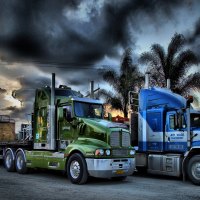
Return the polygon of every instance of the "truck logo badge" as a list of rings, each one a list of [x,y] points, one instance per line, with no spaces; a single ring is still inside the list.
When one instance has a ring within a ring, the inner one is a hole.
[[[38,141],[39,137],[39,133],[36,133],[36,138]]]
[[[70,126],[66,127],[68,126],[66,126],[61,129],[63,130],[70,130]]]

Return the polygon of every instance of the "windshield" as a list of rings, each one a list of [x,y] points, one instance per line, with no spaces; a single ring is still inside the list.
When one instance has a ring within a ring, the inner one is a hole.
[[[200,128],[200,114],[191,114],[191,127]]]
[[[103,108],[101,104],[96,104],[81,102],[74,102],[74,108],[75,114],[77,117],[94,118],[102,118],[103,114]]]

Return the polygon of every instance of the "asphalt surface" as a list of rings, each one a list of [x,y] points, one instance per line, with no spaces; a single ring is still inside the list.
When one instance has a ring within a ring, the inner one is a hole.
[[[132,176],[127,177],[127,179],[123,181],[116,181],[104,179],[90,179],[88,183],[84,185],[73,185],[66,176],[59,172],[40,170],[33,171],[28,174],[23,175],[13,172],[7,172],[0,163],[0,200],[26,200],[24,199],[33,200],[41,200],[45,199],[52,200],[58,200],[62,199],[67,200],[71,199],[76,200],[84,199],[91,200],[143,200],[143,199],[154,200],[160,199],[169,200],[175,199],[182,200],[200,200],[200,186],[196,186],[188,181],[184,182],[180,179],[171,177],[136,174]]]

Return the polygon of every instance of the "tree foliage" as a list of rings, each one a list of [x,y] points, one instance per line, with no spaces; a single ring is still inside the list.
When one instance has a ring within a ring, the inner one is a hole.
[[[190,66],[198,64],[198,60],[195,54],[190,50],[185,48],[185,39],[183,35],[176,33],[172,38],[168,46],[167,52],[160,44],[153,44],[150,51],[142,53],[139,59],[141,63],[149,65],[149,71],[151,74],[151,84],[154,85],[166,87],[167,78],[171,80],[171,90],[180,94],[185,94],[191,88],[200,88],[200,73],[198,72],[187,76],[187,72],[192,67]]]
[[[103,90],[100,91],[100,95],[105,97],[106,101],[112,105],[112,108],[121,110],[124,114],[124,117],[127,117],[128,113],[128,94],[129,92],[141,87],[141,84],[143,80],[143,76],[142,75],[138,70],[137,66],[133,64],[133,61],[131,55],[131,50],[130,48],[126,50],[125,51],[122,58],[119,72],[116,71],[111,69],[108,70],[103,73],[103,78],[106,82],[110,84],[110,85],[114,90],[114,92]]]

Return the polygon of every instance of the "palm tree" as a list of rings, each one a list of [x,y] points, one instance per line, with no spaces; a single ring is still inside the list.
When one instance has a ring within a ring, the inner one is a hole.
[[[128,116],[128,92],[137,88],[140,88],[143,80],[143,77],[139,71],[138,72],[137,66],[132,64],[131,52],[132,52],[130,48],[128,48],[124,53],[122,59],[119,73],[118,73],[114,70],[111,69],[105,72],[103,72],[103,79],[110,84],[114,90],[114,93],[103,89],[100,91],[100,95],[105,97],[107,102],[111,104],[112,108],[121,110],[124,114],[124,118]]]
[[[199,64],[196,55],[190,50],[184,48],[185,43],[185,39],[183,35],[175,33],[170,42],[166,53],[164,49],[160,44],[153,44],[151,47],[151,51],[142,53],[139,59],[141,63],[146,64],[150,64],[151,82],[153,85],[166,86],[167,79],[171,79],[171,89],[175,92],[181,94],[185,94],[191,88],[200,88],[200,74],[199,72],[189,75],[191,76],[185,76],[192,65]]]

